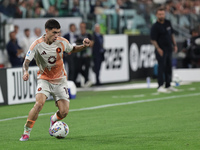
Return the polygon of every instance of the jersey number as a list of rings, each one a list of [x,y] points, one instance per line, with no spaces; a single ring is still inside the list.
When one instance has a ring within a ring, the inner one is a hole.
[[[64,89],[67,95],[68,95],[68,90],[65,86]]]

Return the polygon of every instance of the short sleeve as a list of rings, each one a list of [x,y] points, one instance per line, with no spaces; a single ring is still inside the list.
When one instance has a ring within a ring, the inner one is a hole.
[[[68,41],[64,40],[63,43],[65,47],[65,50],[64,51],[69,53],[70,52],[73,50],[73,45],[71,45]]]
[[[25,59],[27,59],[31,61],[32,61],[33,57],[34,58],[37,47],[37,46],[36,42],[33,42],[28,51],[26,55]]]

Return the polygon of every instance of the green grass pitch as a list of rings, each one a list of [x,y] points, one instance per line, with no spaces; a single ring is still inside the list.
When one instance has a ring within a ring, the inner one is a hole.
[[[188,85],[181,85],[178,92],[156,95],[156,89],[140,89],[124,90],[100,92],[79,92],[76,99],[70,101],[70,112],[67,117],[63,121],[69,125],[69,135],[64,139],[57,139],[48,135],[49,123],[49,119],[51,115],[46,113],[56,112],[57,108],[55,106],[54,101],[47,101],[45,104],[43,109],[40,114],[45,114],[40,116],[36,122],[31,134],[30,140],[25,142],[20,142],[19,139],[23,131],[23,127],[27,117],[12,120],[2,121],[2,119],[20,116],[26,116],[34,104],[34,103],[6,106],[0,106],[0,150],[84,150],[200,150],[200,83],[193,83]],[[90,108],[92,109],[85,110],[85,108]],[[93,107],[95,106],[103,106],[101,107]],[[84,108],[83,111],[79,109]]]

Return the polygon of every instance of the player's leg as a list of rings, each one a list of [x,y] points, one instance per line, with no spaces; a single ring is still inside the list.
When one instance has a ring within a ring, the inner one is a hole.
[[[57,111],[57,115],[58,119],[62,120],[62,119],[66,117],[69,111],[69,101],[61,99],[62,100],[57,101],[57,106],[58,104],[59,111]]]
[[[66,117],[69,111],[69,101],[62,99],[57,101],[56,100],[56,105],[57,105],[59,109],[51,118],[52,121],[55,122],[59,120],[61,120]]]
[[[36,96],[36,101],[34,106],[33,107],[30,111],[28,116],[26,124],[24,126],[24,132],[21,138],[20,137],[20,141],[27,141],[29,139],[30,135],[30,133],[34,125],[36,120],[37,120],[39,112],[41,111],[45,102],[47,97],[46,96],[46,95],[42,93],[38,93]]]
[[[59,120],[61,120],[66,117],[69,111],[69,95],[67,87],[67,80],[63,80],[62,84],[60,85],[54,85],[53,92],[52,90],[54,97],[54,98],[56,102],[56,106],[57,106],[59,110],[53,115],[50,118],[50,123],[49,134],[52,136],[51,128],[54,123]]]
[[[57,121],[61,120],[66,117],[69,111],[69,101],[67,100],[62,99],[57,101],[56,102],[56,107],[57,105],[59,109],[55,114],[50,117],[50,124],[49,133],[52,137],[53,136],[51,130],[51,126]]]

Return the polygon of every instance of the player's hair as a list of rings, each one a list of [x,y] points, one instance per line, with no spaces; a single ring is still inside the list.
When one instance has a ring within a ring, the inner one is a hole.
[[[164,11],[166,10],[162,7],[158,7],[160,8],[156,9],[156,15],[158,11]]]
[[[52,30],[53,28],[60,29],[60,25],[58,21],[54,19],[49,19],[45,24],[45,29],[47,29]]]

